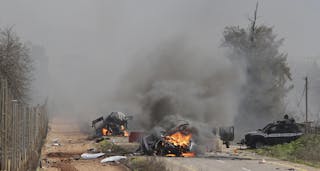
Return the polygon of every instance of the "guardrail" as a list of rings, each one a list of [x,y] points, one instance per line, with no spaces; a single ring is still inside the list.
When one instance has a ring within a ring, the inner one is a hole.
[[[38,160],[40,154],[39,153],[44,139],[47,133],[48,123],[48,119],[47,115],[46,104],[33,107],[31,107],[13,98],[11,91],[6,80],[2,79],[0,81],[0,151],[0,170],[2,171],[19,170],[23,171],[33,169],[36,167]]]

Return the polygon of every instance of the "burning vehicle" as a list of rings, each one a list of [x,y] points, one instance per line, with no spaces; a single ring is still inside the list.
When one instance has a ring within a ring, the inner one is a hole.
[[[244,144],[252,148],[260,148],[264,146],[265,145],[273,145],[285,143],[288,143],[299,138],[303,133],[303,132],[300,125],[296,123],[295,123],[294,119],[290,119],[286,118],[282,120],[272,123],[269,124],[262,129],[258,129],[257,131],[250,132],[245,135],[245,139],[241,141],[243,145]]]
[[[112,112],[112,113],[105,118],[105,119],[102,117],[100,117],[92,121],[92,126],[95,130],[96,136],[100,137],[103,136],[129,136],[128,129],[128,120],[132,119],[132,117],[125,114],[121,112]]]
[[[165,156],[174,157],[191,157],[195,156],[195,154],[192,150],[192,144],[193,146],[192,137],[192,132],[188,123],[183,123],[185,124],[181,124],[174,128],[167,131],[163,129],[158,127],[153,130],[153,131],[154,132],[149,135],[145,136],[141,139],[141,143],[139,148],[137,151],[144,153],[142,154],[153,155]]]

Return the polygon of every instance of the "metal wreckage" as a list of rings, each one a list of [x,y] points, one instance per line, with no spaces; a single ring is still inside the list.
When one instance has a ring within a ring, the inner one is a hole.
[[[154,155],[174,157],[192,157],[196,156],[195,150],[196,144],[193,138],[193,134],[197,132],[195,129],[190,127],[189,123],[185,122],[171,129],[167,130],[157,127],[153,129],[152,133],[146,136],[142,137],[139,149],[137,151],[147,155]],[[220,137],[224,144],[229,148],[230,141],[233,141],[234,137],[234,127],[220,127],[220,128],[212,130],[212,134]]]
[[[166,130],[160,127],[155,127],[149,134],[145,134],[140,132],[139,138],[140,145],[136,152],[146,155],[153,155],[173,157],[192,157],[196,155],[194,151],[194,146],[193,135],[194,131],[188,122],[183,122],[172,128]],[[132,119],[132,116],[129,116],[121,112],[113,112],[105,118],[100,117],[92,121],[92,126],[95,130],[96,137],[109,136],[131,136],[128,131],[128,121]],[[229,142],[233,140],[234,136],[234,131],[233,127],[228,127],[226,128],[220,128],[217,130],[213,129],[212,133],[216,135],[219,134],[222,141],[229,147]],[[138,132],[132,132],[131,135]]]
[[[181,124],[174,128],[169,130],[165,130],[159,127],[155,128],[152,133],[148,135],[141,138],[141,141],[139,149],[137,151],[147,155],[154,155],[175,157],[191,157],[195,156],[195,154],[192,150],[193,143],[192,140],[192,132],[188,123],[183,123],[185,124]]]
[[[132,120],[132,116],[129,116],[121,112],[113,112],[104,119],[102,116],[92,121],[92,126],[95,130],[95,133],[97,137],[106,136],[129,136],[128,129],[128,120]]]

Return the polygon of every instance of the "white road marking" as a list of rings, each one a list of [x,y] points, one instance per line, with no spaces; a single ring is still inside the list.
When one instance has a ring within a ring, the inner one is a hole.
[[[242,167],[242,170],[247,171],[251,171],[251,170],[244,167]]]

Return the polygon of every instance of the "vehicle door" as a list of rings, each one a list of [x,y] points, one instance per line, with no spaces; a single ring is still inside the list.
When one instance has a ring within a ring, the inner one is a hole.
[[[267,130],[266,140],[267,144],[272,145],[279,144],[284,142],[283,136],[282,135],[285,129],[283,124],[276,124],[272,126]]]
[[[298,138],[302,135],[302,133],[298,126],[299,125],[293,124],[286,124],[287,132],[287,134],[285,136],[285,142],[290,142]]]

